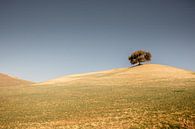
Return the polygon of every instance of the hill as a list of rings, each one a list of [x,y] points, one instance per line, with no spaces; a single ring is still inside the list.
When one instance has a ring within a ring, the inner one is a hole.
[[[11,76],[1,73],[0,74],[0,87],[3,86],[12,86],[21,85],[32,84],[32,82],[24,80]]]
[[[192,72],[168,66],[153,64],[148,64],[135,67],[114,69],[110,70],[90,73],[65,76],[45,82],[21,87],[0,87],[0,128],[11,129],[15,128],[24,129],[38,128],[45,129],[109,129],[131,129],[146,128],[150,129],[155,128],[172,128],[195,129],[195,74]]]
[[[95,72],[89,73],[80,74],[70,75],[54,79],[41,83],[39,84],[42,85],[56,84],[65,83],[98,83],[104,85],[110,84],[111,83],[118,84],[120,85],[122,83],[136,83],[134,84],[141,83],[145,83],[151,81],[155,81],[157,78],[158,82],[160,78],[160,80],[169,80],[189,78],[195,78],[194,74],[190,71],[185,70],[169,66],[162,65],[156,64],[144,64],[146,65],[135,66],[137,67],[121,68],[104,71]]]

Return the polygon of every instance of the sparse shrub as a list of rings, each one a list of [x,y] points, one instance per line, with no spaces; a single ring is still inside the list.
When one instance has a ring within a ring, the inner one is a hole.
[[[135,64],[141,65],[141,62],[144,62],[151,61],[152,56],[150,52],[148,52],[141,50],[139,50],[134,52],[130,55],[132,56],[128,56],[130,57],[128,58],[130,62],[133,66]]]

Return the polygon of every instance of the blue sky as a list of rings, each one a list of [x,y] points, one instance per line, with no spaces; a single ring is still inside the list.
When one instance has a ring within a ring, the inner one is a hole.
[[[35,81],[42,81],[69,74],[88,72],[123,67],[130,67],[128,57],[134,50],[142,49],[150,51],[153,56],[152,63],[165,64],[195,71],[195,19],[195,0],[105,0],[30,0],[0,0],[0,72],[10,74],[25,79]]]

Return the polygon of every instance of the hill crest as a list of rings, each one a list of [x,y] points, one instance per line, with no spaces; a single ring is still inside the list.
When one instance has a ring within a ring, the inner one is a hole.
[[[58,84],[63,83],[96,83],[105,82],[103,83],[109,82],[118,83],[117,80],[120,81],[124,81],[129,82],[134,80],[135,82],[140,81],[153,80],[157,79],[166,80],[176,79],[191,78],[195,78],[195,75],[190,71],[177,68],[170,66],[163,65],[157,64],[145,64],[143,65],[130,67],[128,68],[120,68],[102,71],[94,72],[79,74],[68,75],[64,76],[54,79],[46,81],[47,82],[38,83],[38,85]]]
[[[12,86],[21,85],[28,84],[32,84],[32,82],[31,81],[27,81],[22,79],[20,79],[16,77],[12,76],[2,73],[0,73],[0,86]]]

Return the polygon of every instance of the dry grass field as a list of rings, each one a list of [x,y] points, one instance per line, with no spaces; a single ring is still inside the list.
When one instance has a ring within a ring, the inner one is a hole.
[[[66,76],[40,83],[33,84],[31,83],[24,83],[20,79],[21,83],[13,84],[11,85],[12,80],[4,81],[0,78],[0,128],[5,129],[146,129],[144,128],[153,129],[195,129],[195,74],[192,72],[168,66],[153,64],[146,64],[137,67],[123,68],[104,71]],[[11,83],[8,85],[5,83]]]
[[[32,82],[20,79],[15,77],[0,73],[0,87],[6,86],[4,87],[11,86],[16,86],[21,85],[32,84]]]

